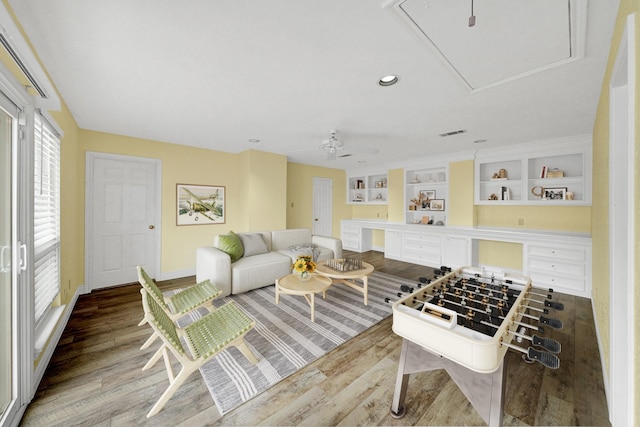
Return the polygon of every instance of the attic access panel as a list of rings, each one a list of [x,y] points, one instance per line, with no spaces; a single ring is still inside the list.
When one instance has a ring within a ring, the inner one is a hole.
[[[385,6],[393,12],[422,40],[428,44],[448,67],[469,89],[474,90],[485,88],[564,64],[581,56],[586,15],[586,0],[474,0],[473,9],[476,22],[472,28],[468,26],[471,9],[471,0],[393,0]]]

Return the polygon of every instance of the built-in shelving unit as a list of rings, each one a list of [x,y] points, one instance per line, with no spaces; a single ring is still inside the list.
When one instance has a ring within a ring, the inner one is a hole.
[[[387,188],[388,184],[386,172],[378,174],[360,175],[349,177],[347,181],[348,185],[347,196],[347,203],[354,204],[362,203],[363,204],[388,204],[388,199]]]
[[[407,169],[405,178],[406,198],[405,196],[406,218],[406,224],[441,225],[446,225],[447,193],[448,188],[447,179],[447,166],[438,167]]]
[[[499,204],[504,205],[591,205],[591,143],[584,139],[565,143],[550,142],[528,146],[524,149],[520,147],[486,152],[477,156],[475,163],[475,203],[479,205]]]

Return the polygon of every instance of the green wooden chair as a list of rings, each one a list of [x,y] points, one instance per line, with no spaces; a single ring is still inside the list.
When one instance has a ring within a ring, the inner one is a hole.
[[[165,310],[145,288],[141,290],[145,319],[164,342],[142,370],[148,370],[163,356],[169,379],[169,386],[149,412],[147,418],[151,417],[159,412],[181,385],[191,374],[226,348],[234,345],[253,364],[259,362],[244,341],[244,335],[254,327],[255,322],[239,309],[234,302],[230,302],[181,329],[177,327]],[[170,351],[182,366],[179,373],[174,375],[171,362],[169,358]]]
[[[207,280],[200,282],[185,289],[171,296],[165,296],[162,292],[144,270],[141,266],[137,266],[139,282],[144,289],[160,304],[167,314],[174,322],[192,311],[202,307],[206,308],[210,312],[215,310],[215,306],[211,302],[222,293],[211,281]],[[141,349],[145,349],[155,341],[158,335],[154,332],[150,338],[142,345]],[[144,317],[139,326],[143,325],[147,322]]]

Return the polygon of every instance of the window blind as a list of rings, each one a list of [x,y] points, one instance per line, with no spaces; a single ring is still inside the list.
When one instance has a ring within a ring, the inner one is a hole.
[[[59,292],[60,288],[60,141],[53,129],[40,114],[35,114],[34,143],[34,269],[34,290],[35,294],[34,307],[35,321],[37,325]]]

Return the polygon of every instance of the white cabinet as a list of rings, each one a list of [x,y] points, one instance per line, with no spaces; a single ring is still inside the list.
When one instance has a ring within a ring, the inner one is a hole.
[[[433,168],[414,169],[406,170],[405,183],[406,193],[405,197],[406,221],[407,224],[446,225],[447,193],[448,188],[447,181],[447,167],[431,167]]]
[[[381,174],[358,175],[347,178],[347,203],[352,204],[388,204],[387,173],[379,173]]]
[[[391,259],[402,260],[402,232],[398,230],[385,230],[385,237],[384,256]]]
[[[403,232],[402,243],[402,256],[405,261],[437,268],[441,266],[441,236],[438,232],[433,234],[407,231]]]
[[[468,237],[462,236],[444,235],[442,238],[442,265],[453,268],[457,268],[472,265],[471,260],[471,242]]]
[[[359,252],[363,252],[372,250],[372,229],[364,229],[358,226],[342,223],[341,224],[341,237],[343,249]]]
[[[590,297],[588,287],[591,264],[591,255],[590,248],[579,245],[564,245],[549,241],[549,244],[525,244],[525,275],[530,277],[534,286],[545,288],[552,288],[556,291],[581,296]]]
[[[475,163],[475,203],[481,205],[495,204],[514,205],[578,205],[587,206],[591,204],[591,142],[583,138],[578,140],[549,142],[488,151],[477,155]]]

